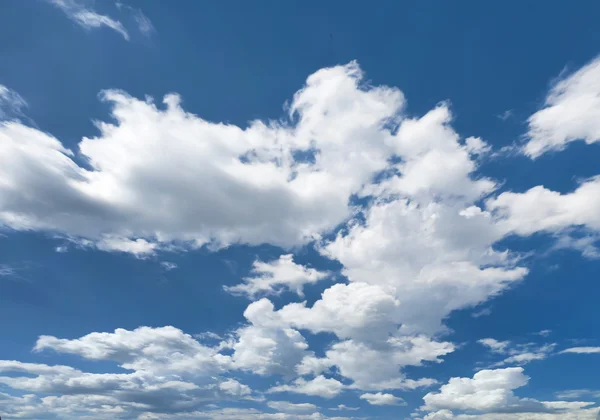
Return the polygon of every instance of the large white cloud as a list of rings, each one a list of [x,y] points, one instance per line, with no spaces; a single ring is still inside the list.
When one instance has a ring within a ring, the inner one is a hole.
[[[424,420],[477,419],[551,419],[568,418],[578,419],[589,418],[590,412],[584,409],[594,404],[590,402],[540,401],[529,398],[521,398],[515,395],[514,390],[523,387],[528,383],[529,379],[523,372],[523,368],[515,367],[500,369],[479,371],[471,378],[451,378],[446,384],[441,387],[439,393],[431,392],[422,397],[425,403],[421,410],[432,412],[424,416]],[[459,414],[466,411],[468,414]]]
[[[568,143],[578,140],[582,140],[589,144],[600,141],[600,91],[600,58],[596,58],[585,66],[555,84],[548,94],[545,101],[545,107],[532,115],[529,119],[528,141],[524,147],[524,152],[532,158],[536,158],[545,153],[551,151],[562,150]]]
[[[83,138],[75,152],[68,150],[53,136],[15,121],[0,124],[0,223],[15,229],[47,230],[70,237],[86,239],[109,249],[127,250],[121,244],[141,238],[153,243],[183,242],[198,246],[203,244],[224,245],[239,242],[253,244],[268,243],[285,246],[305,243],[317,233],[330,231],[352,213],[348,200],[385,167],[394,150],[387,142],[391,132],[382,126],[396,117],[403,104],[402,92],[386,87],[361,87],[362,74],[357,64],[352,64],[321,70],[310,76],[304,88],[296,93],[290,105],[290,112],[295,123],[287,121],[253,122],[246,128],[207,121],[183,110],[178,95],[166,95],[163,108],[149,100],[138,100],[121,91],[105,91],[101,97],[111,105],[113,122],[96,122],[100,135],[92,138]],[[90,166],[78,166],[73,159],[75,153]],[[137,252],[153,252],[147,246]]]

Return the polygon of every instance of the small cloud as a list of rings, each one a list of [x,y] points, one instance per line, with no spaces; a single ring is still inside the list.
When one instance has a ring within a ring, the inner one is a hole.
[[[68,251],[68,247],[66,245],[63,245],[55,247],[55,252],[62,253],[64,253]]]
[[[491,313],[491,309],[489,308],[485,308],[478,311],[471,314],[471,315],[473,318],[477,318],[485,316],[489,316]]]
[[[10,89],[3,85],[0,85],[0,120],[9,118],[13,117],[19,118],[24,116],[22,109],[27,107],[27,102],[16,92]]]
[[[552,332],[552,330],[546,329],[538,332],[535,334],[542,336],[542,337],[546,337],[550,335]]]
[[[16,271],[14,268],[6,264],[0,264],[0,277],[8,276],[12,276],[15,275]]]
[[[513,112],[511,109],[507,110],[496,116],[500,119],[504,121],[505,121],[513,116]]]
[[[334,408],[330,408],[330,410],[335,411],[355,411],[360,410],[360,407],[350,407],[343,404],[339,404],[338,406]]]
[[[67,16],[70,19],[85,29],[94,29],[103,27],[107,27],[117,32],[123,36],[125,40],[130,40],[129,34],[121,22],[113,19],[108,16],[99,14],[92,9],[85,7],[82,3],[77,0],[47,0],[52,4],[62,10]]]
[[[160,264],[166,271],[170,271],[175,269],[178,268],[178,265],[174,263],[166,261],[161,261]]]
[[[388,394],[379,392],[375,394],[371,393],[367,393],[360,396],[360,399],[366,400],[369,404],[374,405],[406,405],[406,402],[401,398],[395,396],[391,394]]]
[[[153,33],[156,31],[150,19],[143,13],[141,9],[132,7],[123,3],[117,2],[116,5],[119,10],[122,11],[124,10],[131,13],[139,31],[144,35],[149,37]]]

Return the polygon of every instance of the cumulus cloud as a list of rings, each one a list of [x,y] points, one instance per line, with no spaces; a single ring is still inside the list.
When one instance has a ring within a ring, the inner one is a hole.
[[[536,158],[547,152],[561,150],[573,141],[582,140],[589,144],[600,141],[600,120],[598,116],[600,112],[600,58],[596,58],[577,71],[559,81],[552,88],[545,99],[545,107],[532,115],[528,120],[529,126],[528,135],[529,139],[524,148],[524,152],[532,158]]]
[[[370,393],[362,394],[359,398],[366,400],[369,404],[374,405],[406,405],[406,402],[401,398],[397,397],[392,394],[387,394],[379,392],[375,394]]]
[[[421,410],[431,412],[424,416],[423,420],[468,419],[551,419],[567,418],[588,418],[589,412],[581,409],[592,406],[592,402],[540,401],[529,398],[519,398],[513,391],[528,384],[529,377],[523,374],[523,368],[517,367],[491,370],[483,370],[477,373],[471,378],[452,378],[436,392],[431,392],[422,397],[425,403]],[[478,412],[481,414],[454,414],[454,411]]]
[[[89,162],[90,169],[79,166],[72,159],[73,153],[50,135],[14,122],[1,125],[0,174],[4,181],[0,186],[0,222],[13,229],[50,231],[70,237],[81,237],[110,249],[112,242],[103,238],[118,238],[117,249],[123,250],[122,241],[142,239],[149,243],[163,244],[175,241],[192,246],[207,244],[222,246],[238,242],[253,244],[268,243],[285,246],[299,245],[313,239],[315,234],[329,231],[353,213],[348,200],[386,166],[393,151],[387,140],[391,133],[381,125],[397,116],[403,105],[402,92],[386,87],[362,88],[362,73],[355,62],[348,65],[321,70],[309,77],[305,87],[294,95],[290,111],[297,123],[287,121],[253,122],[246,128],[210,122],[184,111],[176,94],[164,97],[165,108],[158,107],[149,99],[142,101],[119,91],[105,91],[101,97],[111,105],[113,123],[97,122],[100,135],[80,141],[76,153]]]
[[[276,294],[285,289],[295,291],[299,296],[303,296],[303,286],[306,284],[312,284],[326,277],[328,274],[323,272],[297,264],[293,260],[293,254],[288,254],[278,257],[280,258],[268,263],[260,261],[255,261],[252,269],[251,276],[244,279],[243,283],[238,285],[229,287],[225,285],[224,289],[234,294],[244,294],[253,299],[258,294]]]
[[[337,380],[332,378],[327,378],[322,375],[320,375],[310,380],[306,380],[303,378],[298,378],[290,384],[278,385],[273,387],[268,390],[268,393],[277,393],[284,392],[295,393],[314,396],[319,396],[325,398],[332,398],[340,394],[344,388],[343,384]]]
[[[599,227],[595,210],[598,180],[587,180],[573,193],[559,194],[539,186],[525,193],[507,192],[498,195],[498,183],[479,174],[479,159],[491,148],[479,137],[462,137],[453,129],[450,105],[443,102],[421,117],[407,118],[403,115],[404,97],[397,88],[365,86],[359,65],[352,63],[316,71],[291,100],[289,119],[250,122],[247,127],[209,122],[184,110],[179,95],[166,95],[161,106],[112,89],[101,96],[111,105],[111,122],[97,122],[98,136],[81,140],[73,152],[52,136],[14,120],[0,124],[0,224],[13,229],[49,232],[85,246],[148,257],[164,248],[222,247],[237,243],[256,245],[266,243],[287,248],[312,243],[322,255],[340,263],[347,281],[327,288],[315,302],[292,302],[277,308],[267,297],[250,303],[244,313],[246,322],[213,348],[172,327],[117,330],[113,333],[93,333],[75,340],[41,336],[35,350],[53,350],[95,360],[111,361],[130,372],[118,377],[91,378],[109,383],[114,404],[133,411],[142,400],[122,396],[120,380],[164,388],[189,400],[166,399],[199,417],[270,418],[261,411],[207,411],[195,405],[208,392],[223,398],[246,398],[252,392],[227,374],[232,371],[277,377],[278,382],[268,393],[284,392],[333,398],[347,388],[378,392],[434,385],[433,378],[407,378],[404,367],[441,362],[456,346],[439,338],[449,331],[443,321],[455,310],[477,307],[522,280],[528,274],[518,254],[497,244],[510,234],[529,235],[540,231],[554,233],[581,224],[592,230]],[[516,397],[513,391],[528,382],[520,368],[479,371],[473,378],[453,378],[437,392],[425,396],[427,416],[454,416],[453,410],[558,410],[561,402],[548,403]],[[290,253],[272,262],[255,262],[252,275],[227,290],[252,297],[291,289],[301,296],[303,285],[321,280],[326,274],[295,263]],[[502,363],[521,364],[546,351],[526,349],[487,340],[488,346],[507,356]],[[324,333],[335,337],[317,357],[304,335]],[[64,377],[69,386],[79,386],[83,372],[53,372],[47,374]],[[31,372],[11,384],[32,387],[38,382]],[[158,408],[153,406],[141,418],[152,419]]]

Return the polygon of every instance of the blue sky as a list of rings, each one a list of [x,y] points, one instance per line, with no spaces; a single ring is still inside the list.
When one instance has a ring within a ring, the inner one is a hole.
[[[259,2],[0,0],[0,319],[0,416],[9,419],[256,419],[593,420],[600,409],[599,327],[600,157],[600,4],[587,0],[569,8],[560,2],[382,2],[374,6],[358,2]]]

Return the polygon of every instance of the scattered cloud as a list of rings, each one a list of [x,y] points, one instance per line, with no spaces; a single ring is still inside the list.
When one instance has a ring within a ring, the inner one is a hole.
[[[366,400],[369,404],[374,405],[406,405],[406,402],[401,398],[397,397],[392,394],[388,394],[379,392],[375,394],[371,393],[361,394],[360,399]]]
[[[271,393],[278,393],[285,392],[316,396],[327,398],[332,398],[340,394],[344,388],[343,384],[335,379],[325,377],[320,375],[311,380],[306,380],[300,377],[290,384],[274,386],[266,392]]]
[[[529,119],[528,141],[523,148],[524,153],[534,159],[545,153],[564,149],[570,142],[582,140],[589,144],[600,141],[600,121],[598,117],[600,110],[600,58],[597,58],[572,74],[562,78],[552,87],[545,100],[545,107],[532,115]]]
[[[171,271],[179,267],[178,266],[178,265],[174,263],[167,261],[163,261],[161,262],[160,263],[161,267],[162,267],[167,271]]]
[[[497,116],[500,119],[504,121],[505,121],[512,117],[513,115],[513,110],[509,109],[510,110],[506,110]]]
[[[128,32],[120,21],[112,19],[108,16],[100,14],[87,7],[83,1],[77,0],[47,0],[52,4],[62,10],[67,16],[70,19],[85,29],[94,29],[104,27],[110,28],[120,34],[126,40],[131,39]]]
[[[224,286],[224,289],[230,293],[247,295],[250,298],[254,298],[259,294],[277,294],[285,289],[296,292],[299,296],[303,297],[303,286],[306,284],[312,284],[326,277],[328,273],[318,271],[312,268],[305,267],[294,262],[292,254],[281,255],[277,260],[267,263],[259,261],[255,261],[253,265],[250,277],[245,278],[243,283],[235,286]]]
[[[574,348],[569,348],[561,351],[560,353],[563,354],[571,353],[576,354],[596,354],[600,353],[600,347],[572,347]]]
[[[451,378],[437,393],[431,392],[423,397],[425,403],[421,410],[430,413],[423,417],[424,420],[463,419],[552,419],[559,419],[574,413],[582,417],[567,417],[571,418],[587,418],[588,413],[580,410],[595,404],[591,402],[542,401],[529,398],[518,398],[513,391],[528,384],[529,378],[523,372],[523,368],[517,367],[494,370],[483,370],[477,373],[471,378]],[[477,412],[481,415],[454,415],[455,411]],[[486,417],[488,413],[499,413],[495,416]]]
[[[508,365],[519,366],[524,365],[532,361],[542,360],[550,356],[556,346],[556,343],[539,345],[535,343],[520,344],[509,341],[499,341],[491,338],[479,339],[478,343],[488,348],[494,353],[508,356],[507,357],[491,366],[495,367]]]

